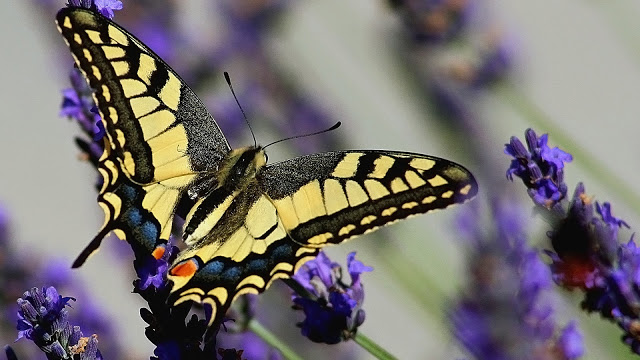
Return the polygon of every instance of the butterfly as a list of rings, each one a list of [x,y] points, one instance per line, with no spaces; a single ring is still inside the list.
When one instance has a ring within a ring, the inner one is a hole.
[[[473,198],[479,189],[473,175],[463,167],[445,159],[414,153],[380,150],[357,150],[317,153],[267,165],[265,152],[261,145],[232,149],[218,126],[201,101],[180,77],[146,45],[120,26],[92,10],[69,7],[58,12],[56,19],[58,28],[69,47],[77,65],[89,83],[106,132],[104,150],[97,167],[104,180],[97,200],[105,213],[105,221],[100,231],[73,264],[77,268],[98,248],[103,238],[111,232],[130,243],[135,251],[157,255],[169,239],[178,204],[185,198],[192,200],[183,227],[184,248],[170,267],[167,277],[173,282],[169,302],[173,305],[191,301],[207,305],[212,309],[210,324],[221,319],[234,300],[244,293],[261,293],[277,279],[288,278],[307,261],[314,258],[324,246],[339,243],[409,216],[447,207]]]

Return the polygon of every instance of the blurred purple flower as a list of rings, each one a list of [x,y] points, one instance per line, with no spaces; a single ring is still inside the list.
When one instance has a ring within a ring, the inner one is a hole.
[[[80,353],[82,359],[103,359],[97,347],[97,339],[96,335],[84,338],[79,326],[73,326],[69,323],[67,307],[70,300],[76,300],[70,297],[62,297],[53,286],[46,288],[33,288],[18,299],[19,310],[17,327],[18,331],[18,340],[25,338],[33,341],[46,354],[48,359],[68,359]]]
[[[10,234],[9,221],[9,215],[7,209],[0,202],[0,249],[8,245],[9,238]]]
[[[316,259],[309,261],[299,269],[292,278],[296,281],[310,293],[312,297],[304,297],[298,293],[293,295],[294,308],[302,310],[305,314],[305,320],[298,324],[304,336],[315,342],[334,344],[351,338],[355,333],[358,327],[364,322],[365,314],[361,308],[364,297],[364,292],[360,279],[360,274],[374,270],[355,259],[355,252],[350,253],[347,258],[347,266],[351,279],[351,283],[348,287],[342,280],[342,269],[339,264],[332,261],[321,251]]]
[[[572,321],[564,328],[560,336],[559,340],[560,348],[565,356],[567,360],[576,359],[583,355],[585,350],[583,337],[579,330],[575,321]]]
[[[100,307],[91,301],[91,298],[82,287],[73,282],[71,276],[70,261],[63,259],[55,259],[46,261],[35,255],[16,251],[11,245],[12,240],[9,236],[9,220],[6,209],[0,204],[0,282],[3,290],[0,294],[0,308],[4,309],[0,313],[0,328],[7,329],[13,327],[20,318],[17,314],[19,306],[15,303],[15,299],[22,296],[24,289],[35,284],[48,284],[58,289],[64,289],[72,292],[83,300],[75,306],[77,310],[65,315],[69,322],[79,326],[86,331],[100,334],[102,352],[111,357],[119,357],[120,349],[115,339],[109,322],[104,315]],[[23,357],[31,357],[35,356],[32,350],[20,345],[16,350],[22,353]],[[22,327],[20,335],[24,337],[34,331],[26,323],[20,322]],[[58,297],[52,297],[56,302]]]
[[[466,26],[474,5],[472,1],[430,0],[420,0],[416,1],[406,0],[389,0],[390,4],[401,14],[408,30],[416,41],[430,43],[446,41],[450,40],[459,34]]]
[[[72,87],[63,90],[63,100],[61,105],[60,116],[65,116],[77,121],[85,133],[90,134],[93,139],[101,132],[97,124],[101,123],[101,119],[96,108],[92,95],[93,91],[88,85],[80,70],[73,68],[70,74],[70,80]]]
[[[74,67],[70,74],[70,81],[73,87],[63,90],[63,99],[60,114],[62,116],[66,116],[80,124],[81,130],[92,140],[88,141],[80,138],[76,138],[76,142],[86,157],[93,165],[97,167],[98,160],[102,154],[104,149],[104,142],[101,141],[105,134],[105,130],[92,96],[92,90],[88,85],[80,71]]]
[[[503,78],[507,75],[513,66],[515,49],[512,39],[501,33],[493,31],[487,37],[484,48],[480,53],[479,60],[474,66],[471,73],[471,85],[475,88],[485,88],[490,85]]]
[[[486,359],[531,359],[550,358],[573,359],[582,354],[582,344],[574,325],[569,325],[564,329],[560,330],[555,323],[552,304],[548,298],[548,291],[551,286],[551,275],[549,269],[541,260],[538,253],[527,245],[518,211],[508,210],[501,204],[494,204],[493,213],[496,231],[488,231],[482,228],[482,220],[477,218],[481,212],[475,210],[477,225],[470,221],[470,216],[465,216],[464,237],[474,234],[475,238],[468,238],[471,252],[469,275],[471,280],[467,289],[451,311],[450,315],[455,335],[470,353],[477,358]]]

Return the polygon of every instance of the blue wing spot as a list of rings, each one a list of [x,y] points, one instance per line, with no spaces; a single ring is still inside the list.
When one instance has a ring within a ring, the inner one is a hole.
[[[124,198],[125,198],[128,200],[135,198],[136,194],[136,189],[130,186],[126,185],[122,185],[120,189],[122,191],[123,197]]]
[[[267,268],[267,261],[263,259],[258,259],[250,261],[247,265],[247,270],[251,272],[255,272],[259,271],[264,270]]]
[[[158,228],[151,222],[147,221],[140,227],[140,231],[144,236],[147,239],[152,240],[155,244],[155,240],[159,238]]]
[[[129,208],[124,215],[124,218],[131,224],[129,225],[136,226],[142,224],[142,215],[139,209],[135,208]]]
[[[280,259],[285,258],[289,258],[292,256],[293,252],[292,248],[290,244],[284,243],[275,248],[272,253],[272,258],[278,258]]]
[[[214,275],[219,274],[224,270],[224,264],[220,261],[211,261],[205,265],[202,271],[202,272]]]
[[[220,275],[223,280],[225,281],[234,282],[239,281],[242,274],[240,267],[236,266],[230,268],[225,271]]]

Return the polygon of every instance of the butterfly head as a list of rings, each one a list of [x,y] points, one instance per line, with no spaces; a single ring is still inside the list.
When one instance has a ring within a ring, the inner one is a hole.
[[[253,179],[261,168],[266,165],[266,154],[262,147],[258,146],[252,146],[250,147],[245,147],[233,150],[229,153],[225,162],[225,166],[227,169],[225,176],[227,181],[237,184],[249,179]]]

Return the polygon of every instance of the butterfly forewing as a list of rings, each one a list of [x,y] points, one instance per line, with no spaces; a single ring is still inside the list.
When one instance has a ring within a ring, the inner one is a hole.
[[[105,181],[99,196],[99,202],[105,211],[106,221],[101,231],[73,264],[79,266],[97,248],[103,236],[111,230],[122,239],[126,239],[135,247],[147,249],[168,239],[177,202],[189,185],[197,179],[198,172],[214,170],[230,149],[226,140],[211,116],[198,98],[164,61],[127,31],[99,14],[86,9],[64,8],[57,14],[58,27],[66,41],[77,64],[94,90],[94,97],[106,131],[106,149],[99,163],[99,169]]]
[[[269,195],[276,207],[286,229],[293,240],[307,246],[323,246],[327,244],[335,244],[411,215],[442,209],[456,203],[461,203],[474,197],[477,192],[477,185],[471,173],[459,165],[444,159],[419,154],[389,151],[339,151],[305,156],[269,166],[259,175],[263,191]]]
[[[218,163],[230,149],[226,140],[213,119],[199,99],[169,66],[146,46],[121,27],[96,13],[85,9],[67,8],[58,12],[57,21],[59,29],[69,46],[76,62],[94,90],[94,97],[102,118],[111,147],[127,176],[136,183],[143,184],[189,175],[195,172],[215,169]],[[193,179],[182,178],[179,182],[187,184]]]

